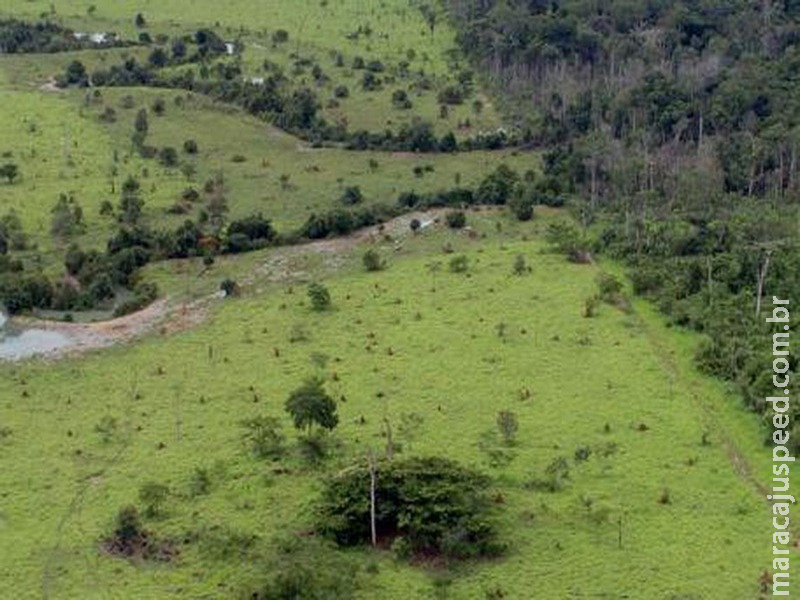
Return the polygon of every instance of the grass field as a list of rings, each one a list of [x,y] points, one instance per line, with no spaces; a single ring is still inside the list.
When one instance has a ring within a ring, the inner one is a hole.
[[[227,3],[222,15],[213,3],[182,0],[175,2],[145,4],[137,10],[118,3],[97,3],[92,15],[87,14],[88,4],[81,2],[60,2],[49,18],[79,31],[112,31],[134,41],[142,30],[155,35],[182,36],[204,26],[215,28],[230,41],[240,40],[246,47],[241,61],[247,77],[263,76],[262,65],[265,59],[280,65],[298,84],[309,85],[316,90],[331,121],[344,120],[351,129],[383,130],[388,127],[394,128],[416,116],[432,121],[440,134],[450,130],[462,133],[493,129],[502,124],[490,99],[478,91],[461,105],[450,106],[446,118],[440,117],[437,92],[456,82],[456,74],[469,66],[454,54],[454,35],[443,14],[438,14],[432,31],[415,3],[396,2],[366,3],[359,0],[341,0],[325,3],[314,0],[291,1],[281,0],[254,4],[240,0]],[[356,57],[383,62],[387,70],[379,76],[394,78],[375,92],[364,91],[360,84],[363,71],[351,68]],[[51,3],[34,1],[23,4],[1,2],[0,12],[33,18],[50,11]],[[307,59],[321,66],[329,81],[319,84],[312,80],[308,69],[294,70],[298,59]],[[391,96],[394,89],[407,89],[413,104],[412,110],[392,109]],[[327,108],[337,85],[346,85],[352,94],[336,108]],[[288,42],[274,46],[270,36],[279,29],[289,32]],[[145,16],[148,25],[142,29],[134,27],[134,17],[139,11]],[[414,84],[424,75],[430,80],[431,89],[421,89]],[[408,76],[398,75],[397,68],[402,61],[408,62]],[[473,110],[472,102],[477,98],[483,103],[480,111]],[[459,131],[458,124],[468,120],[472,127]],[[342,66],[336,66],[335,56],[342,55]],[[129,49],[121,52],[136,56],[137,51]],[[104,54],[117,55],[122,51],[116,50]]]
[[[265,577],[279,539],[309,531],[324,478],[384,449],[383,419],[388,418],[403,456],[447,456],[491,474],[501,537],[510,547],[504,557],[443,568],[434,564],[410,565],[385,549],[345,551],[359,565],[357,598],[370,599],[745,599],[758,597],[758,578],[770,564],[770,513],[761,490],[769,482],[771,461],[761,426],[727,386],[696,373],[692,359],[699,337],[667,326],[650,305],[634,300],[630,312],[602,303],[594,318],[584,318],[585,300],[597,292],[597,276],[607,270],[625,279],[619,264],[576,265],[546,251],[544,229],[567,213],[539,207],[532,222],[520,223],[504,210],[468,210],[468,230],[456,231],[435,223],[413,236],[407,224],[379,235],[216,257],[212,266],[198,258],[148,264],[141,278],[155,282],[171,307],[205,298],[206,320],[180,333],[153,332],[135,342],[72,357],[0,365],[0,598],[237,598]],[[239,110],[187,92],[150,88],[54,89],[50,80],[76,58],[93,70],[132,56],[145,60],[148,47],[0,57],[0,162],[17,162],[21,177],[12,184],[0,181],[0,216],[13,209],[36,247],[19,254],[54,277],[62,274],[66,245],[103,248],[119,224],[99,211],[103,201],[118,202],[121,183],[131,174],[141,180],[145,224],[167,229],[199,216],[200,203],[183,216],[169,213],[182,191],[223,175],[231,220],[261,211],[284,234],[303,224],[310,215],[338,207],[345,187],[359,185],[366,205],[395,202],[401,191],[429,192],[476,184],[502,163],[522,173],[541,169],[539,153],[507,151],[427,155],[318,149]],[[48,17],[80,31],[115,31],[136,40],[135,13],[143,12],[150,35],[179,36],[205,26],[244,44],[243,76],[261,77],[265,58],[280,64],[296,85],[310,84],[309,68],[297,69],[297,59],[312,59],[330,79],[315,88],[324,105],[342,83],[352,92],[338,107],[324,107],[325,118],[376,132],[423,116],[442,134],[469,118],[473,126],[459,135],[500,126],[500,119],[477,82],[474,95],[440,119],[437,95],[466,65],[453,53],[454,35],[440,13],[432,32],[415,1],[273,0],[267,2],[180,0],[140,4],[0,0],[0,16]],[[297,437],[282,407],[289,393],[311,375],[321,376],[338,403],[337,448],[329,461],[315,467],[293,453],[276,463],[255,458],[242,440],[241,419],[262,415],[278,417],[292,446]],[[170,487],[162,516],[146,518],[146,528],[177,543],[178,555],[165,564],[114,558],[102,546],[119,508],[134,502],[147,481]],[[86,233],[57,241],[50,233],[51,210],[61,193],[72,193],[85,212]],[[495,464],[485,450],[501,409],[517,413],[520,429],[509,464]],[[179,165],[169,168],[139,155],[130,139],[138,109],[150,111],[147,144],[178,149]],[[373,92],[362,91],[355,57],[382,60],[394,81]],[[563,490],[548,493],[531,486],[559,456],[569,461],[569,477]],[[334,304],[328,312],[311,311],[304,284],[317,279],[330,288]],[[361,257],[368,248],[378,249],[389,268],[372,274],[364,270]],[[226,277],[242,283],[242,297],[210,300]],[[392,90],[410,89],[411,110],[391,107]],[[451,273],[449,262],[461,254],[469,260],[467,273]],[[199,468],[208,474],[208,493],[192,492]],[[511,266],[520,254],[531,269],[515,276]],[[290,40],[274,46],[272,33],[286,29]],[[166,101],[162,117],[152,113],[157,98]],[[197,154],[182,151],[188,139],[197,141]],[[400,62],[409,61],[409,76],[398,76]],[[418,91],[422,71],[433,87]],[[116,119],[100,119],[111,107]]]
[[[668,332],[646,307],[638,305],[632,315],[607,305],[592,319],[581,318],[583,300],[594,292],[598,267],[570,265],[557,256],[544,254],[534,225],[498,234],[494,224],[505,217],[472,215],[473,226],[487,237],[477,240],[443,230],[410,241],[385,272],[366,274],[357,267],[361,249],[353,252],[341,275],[328,279],[335,309],[323,315],[310,311],[302,287],[273,286],[269,292],[222,303],[205,326],[173,337],[159,338],[52,365],[35,363],[2,369],[0,419],[12,431],[1,445],[4,539],[0,596],[104,597],[112,579],[114,597],[221,597],[254,574],[246,562],[213,560],[189,543],[174,564],[157,567],[137,566],[103,556],[97,541],[108,531],[116,508],[130,501],[144,482],[152,479],[171,486],[166,516],[148,525],[180,539],[190,530],[215,524],[258,534],[267,553],[274,534],[302,530],[308,523],[310,502],[317,492],[319,472],[290,459],[288,475],[273,475],[270,464],[251,458],[240,440],[239,420],[251,415],[272,414],[290,425],[281,408],[288,391],[315,372],[326,376],[329,392],[347,399],[340,403],[342,448],[328,470],[356,461],[368,446],[382,447],[380,420],[386,415],[395,422],[411,412],[423,417],[415,436],[401,440],[407,453],[451,456],[493,472],[502,497],[502,533],[512,545],[506,560],[472,565],[447,586],[450,598],[481,598],[485,591],[500,587],[512,598],[636,597],[753,598],[766,559],[763,529],[769,513],[749,483],[736,474],[722,436],[732,428],[758,464],[768,454],[758,447],[758,427],[733,408],[735,402],[717,385],[693,374],[684,358],[696,339]],[[430,573],[398,564],[386,553],[377,555],[378,573],[364,574],[363,598],[428,597],[434,589]],[[520,415],[520,443],[509,467],[490,468],[478,446],[483,432],[493,429],[496,412],[507,408]],[[527,491],[523,484],[560,454],[570,458],[581,444],[596,449],[589,461],[573,467],[570,486],[558,493]],[[446,261],[450,255],[431,255],[431,247],[449,242],[471,260],[470,276],[430,270],[431,260]],[[207,467],[212,474],[212,492],[194,500],[185,496],[194,468]],[[587,517],[584,496],[609,509],[612,519],[598,525]],[[121,424],[114,440],[104,443],[94,427],[107,415]],[[522,277],[510,274],[515,255],[524,254],[532,271]],[[298,327],[306,329],[307,341],[289,342]],[[623,517],[623,545],[618,548],[618,515]],[[703,431],[710,431],[711,445],[700,445]],[[672,504],[658,502],[666,488]],[[617,448],[602,458],[601,448]]]

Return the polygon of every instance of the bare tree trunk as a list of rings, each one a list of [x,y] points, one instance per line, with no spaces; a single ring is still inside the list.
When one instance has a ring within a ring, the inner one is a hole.
[[[765,258],[759,269],[757,281],[757,293],[755,313],[756,319],[758,319],[760,314],[763,289],[771,259],[771,251],[767,251]]]

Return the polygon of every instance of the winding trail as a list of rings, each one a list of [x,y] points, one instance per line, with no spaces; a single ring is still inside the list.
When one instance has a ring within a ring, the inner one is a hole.
[[[13,324],[24,329],[34,328],[58,332],[68,337],[72,343],[67,346],[36,355],[38,359],[54,360],[130,341],[157,330],[164,334],[172,334],[198,325],[205,320],[212,304],[221,300],[222,296],[217,292],[189,302],[178,302],[169,297],[158,299],[140,311],[106,321],[87,323],[73,323],[27,317],[12,317]],[[362,229],[345,236],[314,241],[302,244],[273,248],[250,275],[239,282],[246,289],[254,289],[259,292],[259,283],[274,283],[295,281],[304,277],[306,273],[292,269],[291,264],[301,257],[315,254],[323,256],[323,263],[328,271],[334,272],[344,263],[343,255],[362,243],[376,243],[389,236],[397,249],[402,248],[403,240],[411,234],[410,223],[415,219],[434,225],[440,221],[447,209],[432,209],[405,214],[381,224]]]

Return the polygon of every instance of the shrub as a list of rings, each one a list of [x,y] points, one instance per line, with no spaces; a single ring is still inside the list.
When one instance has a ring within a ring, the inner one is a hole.
[[[285,454],[285,437],[282,432],[279,421],[275,417],[259,416],[241,421],[241,425],[245,430],[243,438],[257,458],[277,460]]]
[[[345,85],[337,85],[334,90],[334,97],[341,99],[349,97],[349,88]]]
[[[463,103],[465,94],[464,90],[459,86],[448,86],[440,91],[437,97],[439,104],[448,105],[458,105]]]
[[[318,311],[323,311],[328,309],[331,304],[331,298],[329,290],[322,284],[314,282],[308,286],[307,294],[312,306],[313,310]]]
[[[373,249],[368,249],[363,256],[362,261],[365,268],[368,272],[372,272],[379,271],[385,268],[385,262],[381,258],[379,253]]]
[[[503,441],[506,445],[513,445],[515,442],[516,436],[519,426],[517,416],[513,411],[504,410],[499,412],[497,416],[497,425]]]
[[[196,154],[198,151],[198,146],[197,142],[193,139],[187,139],[183,144],[183,148],[186,153],[191,154]]]
[[[357,565],[351,558],[337,551],[326,542],[310,537],[294,536],[287,540],[278,542],[275,557],[263,571],[271,574],[267,580],[246,596],[254,600],[320,600],[325,599],[352,600],[358,587]]]
[[[513,265],[513,273],[518,276],[523,275],[528,272],[528,269],[524,255],[520,254],[515,257]]]
[[[375,524],[379,538],[399,540],[396,549],[401,557],[417,553],[437,553],[449,558],[463,558],[498,555],[505,547],[498,542],[495,526],[491,517],[493,503],[488,492],[490,481],[487,477],[447,459],[436,457],[417,457],[398,461],[382,461],[377,465],[376,502]],[[369,543],[371,538],[369,494],[370,486],[370,469],[365,465],[358,465],[341,473],[328,481],[318,511],[318,530],[343,547]]]
[[[446,222],[449,227],[455,229],[460,229],[466,226],[466,214],[462,211],[454,211],[447,213],[446,218]]]
[[[223,291],[226,297],[236,296],[239,292],[239,288],[237,282],[229,278],[225,278],[220,285],[220,290]]]
[[[359,186],[349,186],[345,188],[340,200],[343,204],[350,206],[358,204],[363,201],[363,195],[361,191]]]
[[[454,273],[466,273],[469,267],[469,263],[468,258],[464,255],[459,255],[452,258],[449,263],[449,270]]]
[[[164,503],[169,495],[169,490],[168,486],[157,482],[149,481],[141,486],[139,492],[139,499],[145,506],[145,515],[149,517],[155,517],[160,515]]]
[[[178,153],[174,147],[164,147],[159,150],[158,156],[159,160],[163,166],[168,167],[175,167],[178,163]]]

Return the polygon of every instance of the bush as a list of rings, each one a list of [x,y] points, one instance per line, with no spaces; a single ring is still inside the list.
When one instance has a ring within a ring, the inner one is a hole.
[[[193,139],[187,139],[183,144],[183,148],[186,153],[191,154],[196,154],[198,151],[198,146],[197,142]]]
[[[455,229],[460,229],[466,226],[466,214],[462,211],[455,211],[447,213],[446,218],[446,222],[449,227]]]
[[[374,272],[379,271],[385,268],[385,262],[381,258],[379,253],[373,249],[368,249],[363,256],[362,261],[365,268],[368,272]]]
[[[463,88],[456,86],[448,86],[439,92],[437,99],[439,104],[448,105],[458,105],[463,103],[465,94]]]
[[[285,455],[285,437],[282,432],[279,421],[275,417],[260,416],[241,421],[241,425],[245,430],[243,437],[253,453],[257,458],[277,460]]]
[[[469,267],[469,263],[468,258],[464,255],[460,255],[452,258],[449,263],[449,270],[454,273],[462,274],[467,272]]]
[[[225,278],[220,285],[220,290],[223,291],[226,297],[236,296],[239,292],[239,288],[237,282],[229,278]]]
[[[449,558],[465,558],[498,555],[505,549],[497,540],[496,528],[491,518],[493,504],[489,492],[490,479],[447,459],[435,457],[418,458],[381,462],[377,466],[376,508],[375,523],[379,538],[405,539],[397,542],[398,555],[405,556],[414,553],[437,553]],[[369,493],[370,487],[370,473],[367,465],[358,465],[341,473],[328,481],[318,511],[318,530],[343,547],[369,543],[371,538]]]
[[[158,158],[161,164],[166,167],[170,168],[176,166],[178,163],[178,153],[174,147],[164,147],[159,150]]]
[[[145,506],[145,515],[152,518],[160,515],[164,503],[169,495],[169,490],[168,486],[157,482],[149,481],[141,486],[139,492],[139,499]]]
[[[513,265],[513,273],[519,276],[524,275],[529,270],[525,259],[524,255],[520,254],[515,257]]]
[[[307,290],[307,294],[312,306],[313,310],[318,311],[323,311],[328,309],[331,304],[331,298],[330,293],[324,285],[315,282],[309,285]]]
[[[349,186],[345,188],[340,200],[343,204],[350,206],[358,204],[363,201],[363,195],[361,191],[359,186]]]
[[[345,85],[337,85],[334,90],[334,97],[341,99],[349,97],[349,88]]]
[[[358,587],[357,582],[357,565],[352,559],[330,547],[328,543],[309,537],[304,538],[295,536],[285,541],[278,542],[275,557],[264,571],[271,574],[268,580],[246,596],[252,600],[352,600]]]

